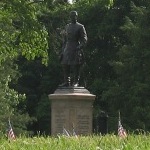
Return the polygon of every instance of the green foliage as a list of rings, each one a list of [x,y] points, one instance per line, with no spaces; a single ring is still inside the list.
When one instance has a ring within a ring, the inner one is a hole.
[[[4,1],[0,3],[1,8],[0,11],[0,26],[1,30],[0,35],[0,50],[1,48],[0,62],[4,60],[8,57],[10,58],[14,58],[21,54],[25,56],[28,59],[33,59],[36,57],[42,57],[42,63],[47,64],[47,33],[43,25],[38,22],[36,15],[37,11],[35,5],[33,4],[30,5],[30,1],[28,0],[11,0],[13,1],[4,0]]]
[[[36,109],[37,118],[39,123],[38,124],[39,127],[38,128],[39,131],[43,134],[43,133],[48,134],[50,134],[51,124],[51,112],[50,114],[51,110],[50,105],[50,100],[49,100],[47,95],[42,95],[41,99],[40,100]]]
[[[149,39],[150,33],[148,20],[150,12],[150,7],[149,3],[140,7],[137,6],[133,3],[131,3],[131,12],[130,17],[126,17],[125,24],[121,29],[123,30],[127,37],[127,41],[122,47],[118,53],[118,61],[112,64],[117,72],[118,76],[117,82],[103,95],[103,99],[111,102],[109,107],[112,112],[115,110],[121,110],[125,118],[123,119],[132,129],[139,128],[146,130],[150,130],[149,121],[150,114],[149,111],[150,107],[149,98],[150,82],[149,78],[150,74],[149,68],[150,61],[149,63],[150,58],[149,51],[150,51],[149,46],[150,48]]]
[[[17,71],[16,65],[15,64],[14,66],[12,61],[7,59],[8,60],[2,63],[1,62],[0,71],[0,100],[1,98],[0,105],[1,109],[0,110],[0,126],[1,132],[5,132],[7,127],[8,127],[8,119],[10,118],[16,128],[16,134],[19,134],[26,130],[26,126],[25,126],[31,119],[26,112],[24,115],[23,112],[24,111],[17,109],[18,104],[21,102],[25,101],[25,96],[24,94],[20,94],[16,91],[15,90],[10,88],[9,85],[12,80],[16,78],[17,74],[18,74]]]

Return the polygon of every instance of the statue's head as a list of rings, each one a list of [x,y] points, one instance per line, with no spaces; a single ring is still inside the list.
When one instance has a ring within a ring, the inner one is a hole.
[[[78,15],[77,11],[71,11],[70,14],[70,18],[72,23],[76,23]]]

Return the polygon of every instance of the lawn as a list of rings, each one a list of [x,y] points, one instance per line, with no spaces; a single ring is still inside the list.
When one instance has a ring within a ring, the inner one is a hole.
[[[77,138],[73,137],[66,137],[62,136],[52,137],[32,137],[34,138],[19,137],[14,141],[9,141],[5,138],[0,138],[0,150],[150,150],[150,134],[146,135],[128,135],[128,137],[124,139],[122,139],[115,135],[113,135],[107,134],[109,135],[101,136],[96,135],[90,136],[82,136]]]

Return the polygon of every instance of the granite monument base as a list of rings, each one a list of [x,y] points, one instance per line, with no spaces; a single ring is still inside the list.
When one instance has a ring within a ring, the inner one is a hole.
[[[73,128],[77,135],[88,135],[92,133],[93,112],[93,104],[95,97],[95,95],[90,94],[90,92],[83,87],[76,87],[78,88],[70,87],[64,87],[62,88],[58,88],[54,93],[49,95],[49,99],[51,100],[51,135],[55,136],[58,134],[62,134],[64,128],[72,134],[73,130]]]

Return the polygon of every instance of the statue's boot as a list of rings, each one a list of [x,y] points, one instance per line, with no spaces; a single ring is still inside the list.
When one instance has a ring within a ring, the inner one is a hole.
[[[73,86],[75,87],[79,87],[79,83],[80,77],[78,76],[79,77],[75,77],[75,80]]]

